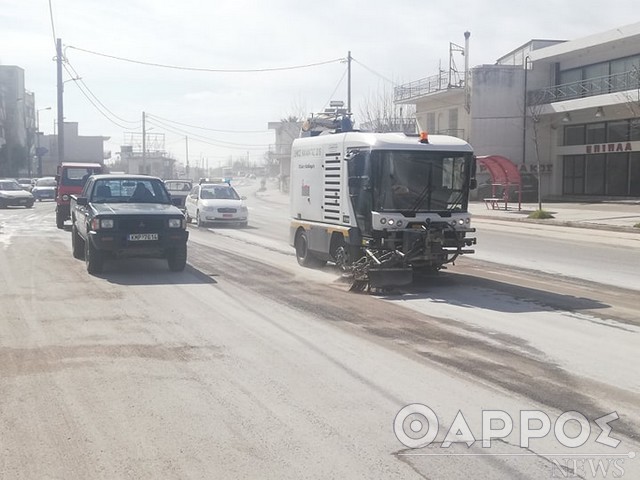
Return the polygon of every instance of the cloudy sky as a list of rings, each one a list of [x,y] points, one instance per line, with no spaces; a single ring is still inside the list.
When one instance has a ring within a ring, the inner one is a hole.
[[[150,134],[164,134],[166,149],[184,163],[186,135],[189,139],[190,164],[207,159],[210,166],[225,164],[232,155],[258,161],[275,139],[267,124],[293,114],[321,111],[331,99],[346,100],[346,63],[338,61],[352,52],[352,104],[356,122],[365,100],[399,84],[436,74],[440,65],[448,66],[449,42],[464,45],[464,31],[471,31],[470,65],[487,64],[532,39],[575,39],[639,21],[636,0],[599,1],[595,0],[459,0],[455,2],[432,2],[421,0],[316,1],[268,0],[182,0],[167,2],[160,0],[0,0],[0,64],[21,66],[25,71],[27,89],[35,92],[37,109],[52,107],[50,111],[40,111],[40,128],[46,133],[52,133],[56,110],[55,37],[62,39],[68,64],[64,80],[79,76],[82,80],[65,82],[65,120],[79,122],[80,134],[110,136],[105,148],[116,154],[130,132],[141,132],[142,111],[149,114],[147,125]],[[227,72],[198,71],[157,67],[113,59],[95,53],[150,63]],[[286,68],[327,62],[307,68]]]

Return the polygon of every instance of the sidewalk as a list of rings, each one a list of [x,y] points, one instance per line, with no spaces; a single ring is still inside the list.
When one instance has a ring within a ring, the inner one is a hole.
[[[469,210],[475,219],[501,221],[513,221],[586,228],[640,233],[640,228],[634,228],[634,225],[640,223],[640,200],[636,202],[626,202],[614,203],[610,202],[592,203],[543,203],[543,209],[551,213],[555,218],[542,220],[528,219],[527,215],[538,208],[538,203],[522,204],[522,209],[518,210],[518,204],[509,204],[508,210],[500,209],[488,209],[483,201],[469,202]],[[255,192],[255,196],[263,200],[281,205],[288,205],[289,197],[272,186],[268,186],[267,190]]]
[[[640,222],[640,202],[625,202],[615,203],[611,202],[591,203],[542,203],[543,209],[553,215],[553,219],[538,220],[526,218],[530,213],[538,209],[538,203],[522,204],[522,209],[518,210],[518,204],[509,204],[508,210],[500,209],[488,209],[484,201],[469,202],[469,210],[476,219],[487,219],[505,221],[515,221],[586,228],[601,229],[640,233],[640,228],[633,227]]]

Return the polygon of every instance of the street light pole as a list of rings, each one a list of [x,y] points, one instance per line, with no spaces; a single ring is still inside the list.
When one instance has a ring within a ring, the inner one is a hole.
[[[36,154],[38,161],[38,177],[42,177],[43,174],[42,155],[40,151],[40,141],[39,118],[39,112],[46,110],[51,110],[51,107],[47,107],[36,110]]]

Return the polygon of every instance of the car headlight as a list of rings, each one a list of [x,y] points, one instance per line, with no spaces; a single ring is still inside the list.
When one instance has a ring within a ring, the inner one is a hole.
[[[241,206],[241,212],[246,213],[248,210],[249,209],[245,206]]]
[[[170,218],[172,219],[169,219],[168,224],[169,228],[182,228],[183,224],[183,219],[174,218]]]
[[[211,206],[204,206],[202,210],[204,211],[211,212],[215,211],[216,209],[215,207]]]
[[[62,196],[62,200],[64,201],[68,201],[70,199],[69,195],[65,194],[63,195]]]

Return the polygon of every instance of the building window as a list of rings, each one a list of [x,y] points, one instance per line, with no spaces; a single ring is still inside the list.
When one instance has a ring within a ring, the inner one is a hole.
[[[563,160],[563,194],[584,194],[584,156],[578,155],[574,156],[565,156]]]
[[[629,140],[629,121],[618,121],[616,122],[609,122],[607,125],[607,142],[621,142]]]
[[[620,153],[618,154],[608,154],[606,161],[606,194],[614,196],[617,195],[627,195],[628,189],[629,172],[628,155],[624,153]]]
[[[640,153],[631,153],[629,157],[629,194],[632,196],[636,196],[640,197]]]
[[[435,112],[430,112],[428,113],[427,114],[427,123],[426,128],[427,126],[427,131],[431,133],[435,133],[436,131],[436,117]]]
[[[634,119],[630,121],[630,140],[632,141],[636,141],[640,140],[640,120],[638,119]]]
[[[605,154],[599,154],[597,155],[589,155],[586,157],[585,180],[585,194],[590,195],[603,195],[605,192]]]
[[[565,145],[585,145],[585,125],[572,125],[565,127],[564,132]]]
[[[449,129],[454,136],[455,134],[458,129],[458,108],[454,108],[449,110]]]
[[[596,124],[590,124],[586,125],[586,144],[590,145],[593,144],[606,143],[606,130],[605,123],[598,123]]]

